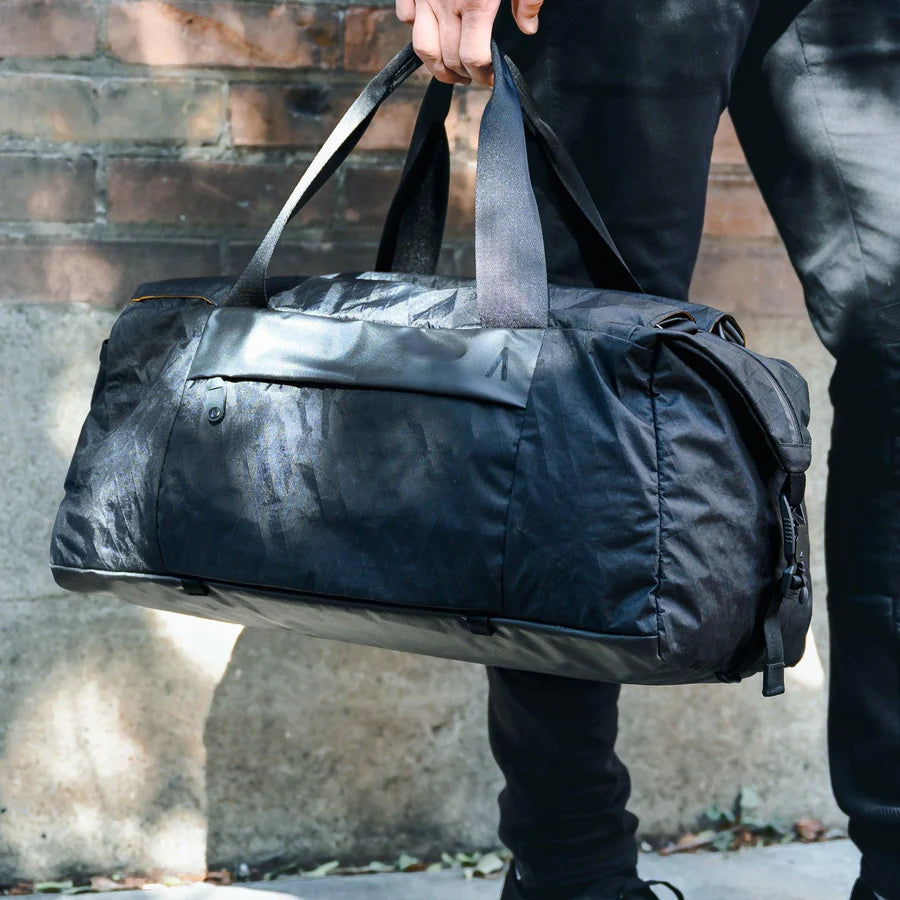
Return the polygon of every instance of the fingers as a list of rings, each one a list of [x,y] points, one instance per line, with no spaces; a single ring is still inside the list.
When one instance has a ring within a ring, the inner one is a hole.
[[[470,79],[466,76],[458,73],[447,66],[443,57],[443,47],[441,29],[433,9],[425,0],[415,0],[415,18],[412,31],[413,49],[433,76],[441,82],[467,84]],[[455,62],[460,66],[459,60],[450,60]]]
[[[512,6],[513,16],[520,30],[526,34],[535,34],[538,28],[538,15],[543,4],[543,0],[512,0]]]
[[[413,25],[415,18],[415,0],[396,0],[395,5],[395,11],[398,19],[409,25]]]
[[[459,58],[464,69],[471,79],[479,84],[490,86],[493,82],[493,73],[491,55],[491,44],[492,28],[497,6],[492,9],[469,9],[462,14],[459,44]]]
[[[442,61],[445,67],[449,70],[456,73],[462,79],[461,83],[468,84],[471,80],[460,59],[460,43],[461,21],[458,15],[451,15],[438,18],[438,22],[441,46]]]

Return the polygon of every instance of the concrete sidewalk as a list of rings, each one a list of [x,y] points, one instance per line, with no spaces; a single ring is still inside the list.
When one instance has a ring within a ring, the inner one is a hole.
[[[730,853],[698,853],[661,857],[655,854],[642,854],[640,862],[642,878],[670,880],[683,891],[687,900],[847,900],[858,869],[859,855],[850,841],[843,840],[819,844],[758,848]],[[97,895],[108,900],[275,900],[263,894],[280,893],[278,900],[498,900],[501,879],[467,881],[458,869],[436,873],[332,876],[316,879],[288,879],[223,887],[201,884],[184,887],[121,892]],[[659,893],[661,900],[674,896],[661,887]]]

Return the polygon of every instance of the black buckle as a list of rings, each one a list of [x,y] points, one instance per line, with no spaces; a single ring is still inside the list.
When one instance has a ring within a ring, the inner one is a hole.
[[[782,522],[783,552],[787,565],[782,574],[780,581],[780,588],[783,599],[790,600],[798,600],[801,604],[806,602],[809,594],[806,564],[801,549],[799,560],[798,555],[800,539],[807,522],[801,505],[792,503],[786,491],[782,491],[779,498],[779,508]]]
[[[809,592],[808,585],[808,578],[803,560],[789,564],[782,573],[780,585],[782,597],[786,600],[797,600],[802,606],[808,599]]]

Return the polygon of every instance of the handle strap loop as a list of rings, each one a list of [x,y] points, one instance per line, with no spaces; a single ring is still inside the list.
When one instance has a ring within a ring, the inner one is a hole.
[[[380,73],[374,76],[343,116],[318,152],[287,200],[248,264],[235,283],[223,305],[265,307],[267,300],[265,281],[271,259],[282,233],[289,222],[336,170],[357,144],[383,101],[422,64],[414,52],[410,43],[391,59]]]
[[[422,104],[402,175],[383,229],[376,264],[377,271],[435,273],[447,206],[444,171],[449,171],[449,149],[446,138],[445,121],[454,86],[432,79]],[[563,190],[581,214],[587,226],[584,259],[595,286],[643,293],[642,289],[622,257],[572,159],[552,129],[540,114],[535,100],[523,76],[509,57],[504,56],[520,100],[524,121]]]

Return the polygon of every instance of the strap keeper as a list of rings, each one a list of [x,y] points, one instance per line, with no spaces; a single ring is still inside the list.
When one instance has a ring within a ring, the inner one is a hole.
[[[806,475],[802,472],[789,472],[786,475],[782,490],[789,500],[791,507],[799,508],[804,498],[806,483]]]
[[[784,672],[785,664],[783,638],[778,618],[783,598],[781,591],[775,591],[763,624],[765,643],[765,666],[763,674],[763,688],[762,693],[764,697],[772,697],[785,693]]]
[[[779,662],[767,663],[764,670],[763,677],[763,697],[769,697],[779,696],[785,692],[784,673],[784,662]]]
[[[488,617],[477,615],[463,615],[462,620],[472,634],[476,635],[489,636],[494,633],[493,625]]]

